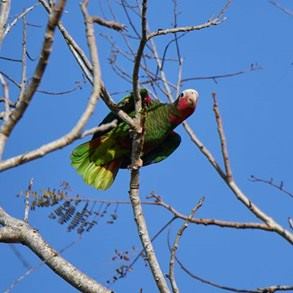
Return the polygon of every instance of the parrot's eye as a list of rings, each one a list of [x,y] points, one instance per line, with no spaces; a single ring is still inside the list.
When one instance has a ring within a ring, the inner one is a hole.
[[[184,95],[183,91],[180,95],[180,97],[181,99]]]

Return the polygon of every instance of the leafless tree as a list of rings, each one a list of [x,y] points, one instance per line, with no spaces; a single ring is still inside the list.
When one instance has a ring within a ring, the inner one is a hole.
[[[86,44],[78,43],[60,19],[66,10],[66,0],[53,1],[41,0],[23,11],[11,21],[8,17],[12,3],[8,0],[0,3],[0,41],[3,45],[14,26],[22,22],[21,58],[17,61],[10,57],[10,62],[17,62],[21,68],[20,80],[4,71],[0,73],[2,92],[0,99],[0,117],[1,121],[0,138],[0,171],[4,172],[43,157],[62,148],[83,137],[101,131],[115,127],[117,121],[89,129],[84,129],[100,98],[118,117],[130,125],[133,131],[133,136],[129,190],[129,202],[113,201],[117,204],[130,204],[143,250],[138,256],[144,255],[155,283],[160,292],[180,292],[173,267],[177,265],[193,278],[212,286],[236,292],[269,292],[293,290],[293,285],[276,285],[248,290],[233,288],[217,284],[194,275],[178,258],[176,254],[185,230],[191,225],[216,226],[233,229],[253,229],[272,233],[284,241],[293,244],[293,233],[287,229],[255,203],[240,187],[233,175],[223,123],[216,93],[212,93],[215,122],[218,132],[220,149],[222,156],[221,161],[217,160],[214,155],[198,137],[186,121],[182,124],[193,144],[214,169],[233,195],[255,218],[255,222],[228,221],[214,218],[199,218],[196,213],[204,203],[204,198],[198,201],[189,214],[183,214],[164,200],[162,196],[152,193],[146,202],[141,200],[140,189],[140,160],[143,142],[143,107],[138,88],[147,87],[155,97],[163,93],[171,103],[184,83],[191,80],[210,79],[216,81],[260,69],[259,65],[252,65],[246,69],[220,74],[187,77],[183,76],[183,57],[180,52],[180,38],[199,30],[212,29],[225,21],[226,12],[232,4],[232,0],[228,0],[215,16],[200,24],[191,24],[182,27],[177,24],[177,2],[173,0],[174,10],[173,27],[152,31],[148,18],[148,11],[151,1],[108,1],[100,7],[107,6],[107,14],[96,17],[97,10],[90,6],[95,1],[83,0],[80,7],[83,16]],[[71,90],[56,93],[40,89],[40,84],[46,78],[45,73],[54,45],[56,33],[62,35],[64,50],[69,50],[86,81],[91,87],[87,105],[71,129],[59,138],[48,142],[32,150],[15,155],[5,157],[4,153],[8,142],[16,126],[21,123],[35,96],[40,92],[48,94],[67,94],[77,89],[79,85]],[[32,206],[30,198],[33,194],[31,181],[26,196],[25,215],[23,219],[17,219],[8,214],[4,207],[0,207],[0,243],[21,243],[34,253],[50,268],[67,282],[82,292],[110,292],[111,290],[102,285],[102,281],[92,279],[62,257],[59,252],[46,242],[36,228],[29,225],[29,211]],[[179,229],[173,242],[169,244],[170,253],[169,272],[165,275],[158,259],[159,253],[153,246],[153,239],[150,234],[143,210],[144,204],[162,208],[169,212],[173,219],[182,220],[182,225]],[[107,80],[103,80],[100,63],[107,56],[98,56],[97,34],[110,48],[109,64],[118,79],[129,85],[134,94],[136,115],[134,119],[117,107],[106,86]],[[36,8],[48,15],[46,30],[43,35],[42,47],[34,70],[30,69],[27,61],[30,57],[27,45],[27,23],[26,18]],[[157,47],[156,39],[164,35],[170,36],[168,44],[162,50]],[[178,75],[176,80],[169,78],[166,67],[170,63],[177,68]],[[121,23],[112,6],[116,5],[126,14],[127,23]],[[167,52],[170,44],[174,44],[177,51],[176,58],[169,58]],[[49,206],[56,192],[50,192],[46,199],[43,193],[41,199],[45,199]],[[132,72],[128,72],[122,65],[126,62],[132,65]],[[56,202],[69,200],[68,195],[61,194]],[[125,45],[121,47],[114,38],[119,35]],[[17,97],[11,95],[11,85],[17,89]],[[254,181],[264,181],[253,176]],[[83,198],[70,198],[79,201]],[[85,55],[88,49],[89,56]],[[35,206],[41,205],[39,201]]]

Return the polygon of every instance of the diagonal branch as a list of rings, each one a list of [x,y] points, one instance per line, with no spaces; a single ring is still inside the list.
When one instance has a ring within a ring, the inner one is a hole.
[[[283,12],[290,16],[293,16],[293,10],[290,9],[282,5],[279,1],[275,0],[270,0],[269,2],[273,5],[279,9]]]
[[[125,30],[126,28],[126,26],[122,24],[115,21],[113,21],[107,20],[101,17],[96,16],[92,16],[92,21],[95,23],[117,31],[119,32]]]
[[[5,30],[3,34],[3,40],[6,36],[12,29],[17,23],[20,19],[24,17],[36,7],[40,3],[36,3],[31,6],[27,8],[22,12],[18,15],[17,15],[13,21],[10,22],[12,23],[7,24]],[[6,2],[8,2],[7,0]]]
[[[33,76],[31,81],[23,92],[19,97],[16,107],[10,115],[8,120],[3,124],[0,130],[0,159],[1,159],[7,139],[8,139],[15,126],[22,117],[24,113],[28,107],[40,83],[45,71],[48,61],[50,55],[52,50],[55,29],[61,16],[67,0],[60,0],[58,4],[54,6],[52,13],[50,15],[41,52],[40,57]]]
[[[82,136],[81,132],[90,117],[94,111],[97,100],[100,94],[100,68],[97,50],[94,37],[92,25],[88,22],[86,22],[86,28],[88,44],[90,49],[90,53],[92,61],[93,83],[93,89],[87,105],[79,120],[70,132],[56,140],[44,145],[37,149],[29,152],[25,154],[19,155],[1,162],[0,163],[0,171],[2,171],[16,166],[27,162],[40,157],[44,156],[44,155],[61,148],[69,144],[76,139]]]
[[[0,162],[0,172],[17,166],[39,158],[54,151],[62,148],[68,145],[77,139],[82,138],[89,135],[92,135],[97,132],[103,132],[106,130],[114,128],[117,124],[117,120],[114,120],[110,123],[104,124],[81,132],[95,108],[97,100],[96,96],[93,94],[90,98],[85,110],[77,123],[70,132],[60,138],[28,152],[8,159]]]
[[[193,207],[190,214],[186,220],[184,222],[179,229],[177,233],[172,247],[169,247],[170,253],[169,269],[169,273],[168,277],[170,281],[172,290],[173,293],[179,293],[179,289],[176,282],[174,271],[175,262],[176,258],[176,253],[178,249],[179,245],[179,242],[182,237],[184,232],[187,228],[190,222],[188,220],[189,218],[193,218],[196,212],[202,205],[204,201],[204,198],[201,198],[197,204]]]
[[[37,231],[28,224],[9,215],[0,207],[0,224],[5,227],[0,228],[0,242],[9,243],[20,243],[26,246],[34,252],[40,259],[45,261],[48,266],[57,274],[74,287],[83,292],[94,292],[107,293],[112,292],[100,284],[80,271],[70,263],[61,257],[40,235]]]
[[[236,198],[258,218],[263,222],[271,229],[268,230],[275,232],[292,244],[293,244],[293,233],[287,230],[280,225],[271,217],[264,212],[256,205],[244,194],[235,181],[233,177],[227,180],[225,172],[221,168],[211,153],[202,143],[197,137],[193,131],[188,125],[187,123],[183,123],[184,127],[191,139],[198,148],[200,152],[204,154],[210,163],[221,177],[234,194]]]
[[[220,138],[222,155],[224,163],[226,176],[226,179],[228,182],[232,180],[232,172],[229,158],[227,144],[224,131],[223,124],[220,113],[219,109],[218,104],[216,93],[212,93],[213,101],[214,102],[213,109],[215,116],[217,125],[218,133]]]

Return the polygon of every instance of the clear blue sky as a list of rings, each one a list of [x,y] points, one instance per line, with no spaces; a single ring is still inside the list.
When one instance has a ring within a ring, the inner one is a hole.
[[[250,182],[249,178],[251,174],[267,179],[271,177],[278,181],[282,180],[289,191],[293,191],[292,173],[293,169],[293,137],[291,129],[293,124],[292,110],[293,106],[293,43],[292,34],[293,16],[289,16],[265,0],[235,1],[226,13],[227,20],[218,26],[189,34],[180,41],[183,60],[183,77],[198,77],[230,73],[249,68],[250,64],[259,64],[263,69],[226,79],[193,81],[184,84],[183,88],[196,88],[200,93],[200,102],[196,112],[188,121],[199,137],[220,161],[219,143],[212,108],[211,92],[217,92],[227,137],[232,167],[236,180],[244,192],[265,211],[288,229],[287,219],[292,216],[293,199],[267,186]],[[246,231],[190,225],[181,241],[178,253],[181,261],[195,274],[212,281],[228,286],[251,289],[276,284],[293,284],[292,246],[276,235],[259,231]],[[141,169],[141,194],[143,198],[153,191],[160,195],[182,213],[188,214],[200,197],[205,196],[206,200],[197,216],[235,221],[255,221],[254,217],[238,202],[203,156],[190,141],[182,127],[177,128],[183,139],[180,147],[167,161]],[[0,179],[1,189],[0,203],[12,216],[23,217],[23,201],[15,196],[26,188],[30,179],[34,178],[34,190],[40,190],[50,187],[58,187],[63,180],[70,183],[73,195],[78,194],[90,198],[120,200],[128,200],[129,171],[123,170],[119,173],[113,187],[105,192],[97,191],[85,184],[70,165],[69,157],[72,150],[81,140],[41,159],[1,173]],[[90,84],[83,84],[82,89],[67,95],[52,95],[36,94],[30,108],[16,129],[7,145],[5,158],[33,149],[69,131],[84,108],[90,92]],[[136,246],[136,252],[131,252],[132,257],[141,249],[129,206],[119,206],[117,223],[113,225],[106,224],[107,218],[64,253],[64,257],[101,283],[112,278],[117,264],[111,260],[115,249],[131,251],[132,246]],[[40,89],[58,92],[72,88],[76,81],[83,81],[79,68],[58,33],[50,62]],[[39,209],[30,213],[30,223],[39,230],[45,239],[57,249],[61,249],[77,239],[78,235],[66,232],[66,228],[47,218],[52,209]],[[15,287],[15,292],[74,292],[74,290],[45,266],[42,266]],[[215,15],[226,1],[201,0],[197,1],[178,1],[178,25],[200,24]],[[112,288],[118,292],[138,292],[141,287],[146,292],[156,292],[149,270],[141,259],[128,276],[114,284]],[[26,270],[9,246],[2,244],[0,248],[0,277],[0,292],[6,288]],[[110,93],[129,90],[131,86],[112,72],[108,64],[109,46],[103,38],[97,37],[104,81]],[[37,59],[46,22],[46,14],[40,5],[27,18],[28,22],[41,27],[29,27],[28,49],[31,57]],[[164,8],[160,1],[149,1],[150,28],[154,30],[170,26],[173,22],[172,1],[164,1]],[[67,28],[86,51],[83,24],[77,1],[69,1],[63,20]],[[5,39],[0,55],[13,58],[21,58],[21,23],[19,23]],[[155,233],[171,218],[171,214],[158,207],[144,207],[151,234]],[[176,266],[176,275],[181,292],[219,292],[214,289],[191,279]],[[167,232],[154,241],[164,273],[168,268]],[[1,71],[20,81],[20,64],[0,60]],[[28,263],[36,268],[40,261],[26,247],[16,246]],[[87,127],[95,126],[108,111],[101,101]],[[35,1],[14,1],[12,5],[11,19]],[[99,1],[91,0],[91,14],[102,15],[101,7],[108,17],[106,5],[101,6]],[[168,65],[166,72],[172,82],[176,82],[177,70],[176,65]],[[165,36],[156,39],[160,52],[171,37]],[[172,240],[180,224],[179,220],[168,229]],[[116,6],[115,11],[122,23],[126,23],[125,15]],[[120,64],[131,73],[130,64],[121,59]],[[116,42],[122,46],[119,34],[111,32]],[[15,97],[18,92],[10,82],[11,97]],[[284,6],[293,9],[291,1],[281,1]],[[170,57],[176,57],[174,47],[170,47]],[[29,74],[35,65],[29,62]],[[110,33],[103,28],[103,33]]]

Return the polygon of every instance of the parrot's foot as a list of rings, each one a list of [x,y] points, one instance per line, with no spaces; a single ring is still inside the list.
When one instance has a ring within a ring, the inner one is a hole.
[[[128,168],[131,169],[137,170],[138,169],[142,167],[143,165],[143,160],[140,158],[138,159],[134,162],[134,164],[129,165]]]

